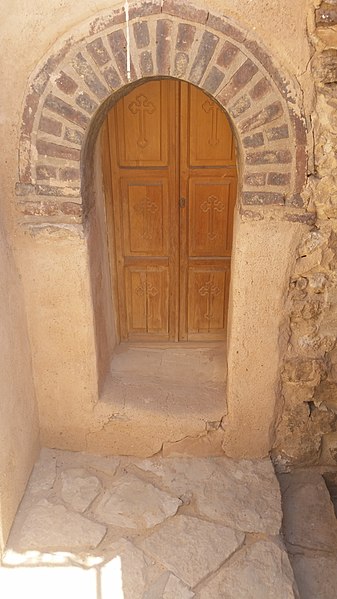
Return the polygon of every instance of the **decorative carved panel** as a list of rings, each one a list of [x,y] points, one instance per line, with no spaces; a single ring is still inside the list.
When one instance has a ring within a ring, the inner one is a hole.
[[[193,178],[191,175],[190,182],[189,231],[189,248],[190,256],[229,256],[231,251],[232,235],[231,237],[232,225],[232,216],[235,199],[234,186],[235,181],[231,179],[225,179],[219,182],[219,179]]]
[[[165,180],[153,182],[149,181],[144,181],[140,178],[137,180],[122,179],[122,200],[123,220],[124,242],[125,255],[141,255],[164,256],[168,254],[168,194],[167,183]]]
[[[200,166],[204,167],[217,166],[231,166],[235,165],[235,153],[232,132],[226,115],[214,101],[210,99],[196,88],[189,86],[188,108],[190,132],[189,153],[189,162],[190,166]]]
[[[168,157],[168,142],[169,110],[167,94],[165,94],[165,83],[152,81],[136,88],[121,100],[117,105],[117,132],[119,143],[119,164],[124,167],[135,166],[162,166],[167,165]]]
[[[168,335],[168,292],[169,280],[167,268],[156,268],[127,267],[126,273],[127,311],[128,327],[131,334],[145,334],[158,333],[164,335]]]

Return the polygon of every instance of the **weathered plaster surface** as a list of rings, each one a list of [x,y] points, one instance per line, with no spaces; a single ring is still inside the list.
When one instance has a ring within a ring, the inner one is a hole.
[[[93,229],[88,238],[74,227],[49,228],[27,233],[17,227],[18,213],[14,210],[18,163],[17,151],[24,98],[29,77],[53,46],[83,22],[120,5],[105,0],[74,2],[67,0],[15,0],[2,6],[0,28],[3,64],[0,92],[0,125],[6,151],[1,153],[2,217],[9,241],[21,271],[42,427],[42,443],[76,449],[86,447],[88,430],[99,433],[108,421],[108,415],[93,422],[93,409],[98,400],[96,352],[92,295],[94,288],[90,286],[88,242],[93,244],[100,228]],[[225,444],[227,451],[239,454],[242,418],[247,418],[243,405],[244,395],[250,394],[250,416],[257,446],[249,448],[256,456],[268,452],[273,433],[269,426],[273,415],[280,415],[281,405],[276,403],[280,354],[275,354],[275,345],[284,346],[286,336],[279,340],[277,332],[282,323],[289,322],[281,300],[293,260],[293,248],[298,236],[298,224],[280,225],[277,213],[268,216],[276,222],[271,228],[253,221],[242,224],[237,239],[237,262],[234,273],[235,282],[245,261],[252,267],[252,275],[240,289],[233,285],[232,294],[237,313],[232,319],[233,332],[230,337],[229,354],[230,365],[237,350],[241,354],[229,376],[235,383],[227,401],[236,409],[234,432],[229,435]],[[21,287],[7,245],[2,252],[4,271],[0,298],[2,306],[5,346],[9,348],[3,361],[4,399],[2,404],[1,437],[5,451],[0,453],[5,459],[2,469],[6,481],[7,472],[11,471],[12,488],[7,484],[6,498],[1,503],[2,517],[5,522],[3,535],[6,535],[30,467],[37,433],[30,368],[30,349],[27,339]],[[259,40],[287,74],[299,82],[307,115],[311,114],[313,93],[309,63],[311,51],[307,36],[307,14],[313,35],[313,0],[226,0],[203,3],[209,9],[236,20]],[[334,232],[334,188],[335,109],[331,84],[329,95],[327,86],[318,91],[318,103],[314,123],[317,152],[317,176],[306,199],[310,203],[314,195],[319,216],[328,227],[321,227],[327,248]],[[332,26],[316,32],[313,39],[319,49],[336,47],[335,30]],[[249,369],[263,331],[269,337],[259,361],[269,365],[262,371]],[[323,354],[329,366],[329,376],[318,379],[335,385],[336,359],[332,351]],[[252,323],[255,303],[260,301],[266,317],[258,330]],[[322,269],[328,278],[327,290],[334,290],[333,260]],[[264,271],[259,260],[268,248],[275,249],[270,254],[270,273]],[[263,305],[263,289],[265,285],[272,292],[273,304]],[[262,393],[271,398],[268,409],[262,413],[260,401]],[[304,421],[308,423],[308,399],[313,402],[311,392],[305,395]],[[299,386],[295,393],[299,412],[304,411]],[[283,421],[287,435],[296,420],[292,414],[289,422]],[[295,452],[288,451],[289,456],[303,454],[303,444],[298,443]],[[330,292],[326,291],[325,314],[330,314]],[[13,447],[14,436],[13,429],[20,431],[20,441]],[[323,329],[329,326],[329,317],[321,316]],[[151,428],[144,427],[140,434],[151,436]],[[239,329],[245,335],[237,349]],[[278,447],[284,448],[284,435],[280,434]],[[327,446],[328,460],[336,453]],[[262,290],[259,296],[254,286],[257,281]],[[13,477],[13,462],[17,467],[17,478]],[[109,446],[103,442],[100,449],[108,451]],[[331,207],[330,214],[323,208],[326,203]],[[313,271],[323,272],[319,264]],[[314,405],[322,403],[316,395]],[[336,80],[330,73],[330,84]],[[261,231],[255,240],[255,230]],[[318,450],[321,445],[319,433]]]
[[[38,451],[38,420],[32,376],[30,348],[27,332],[26,314],[24,308],[22,286],[10,247],[1,227],[0,234],[0,262],[1,266],[0,287],[0,341],[1,349],[0,372],[0,557],[18,506],[24,492],[27,481]]]

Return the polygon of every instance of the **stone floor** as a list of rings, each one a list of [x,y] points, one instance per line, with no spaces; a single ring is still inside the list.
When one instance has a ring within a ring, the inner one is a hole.
[[[186,414],[193,430],[192,420],[203,430],[205,421],[220,421],[226,412],[225,397],[226,368],[225,344],[221,342],[204,343],[185,343],[163,344],[158,343],[150,345],[142,344],[123,343],[116,347],[110,370],[101,399],[103,402],[112,403],[115,410],[119,410],[121,414],[128,414],[142,406],[148,418],[148,413],[173,413],[182,418]]]
[[[332,496],[337,504],[337,498],[335,492],[337,488],[337,476],[336,469],[330,469],[319,467],[297,469],[290,473],[278,475],[282,491],[284,516],[283,527],[285,542],[296,579],[301,599],[337,599],[337,521],[336,517],[337,505],[335,509],[327,487],[325,480],[332,490]]]
[[[97,456],[44,449],[35,467],[11,533],[3,565],[0,569],[0,599],[74,599],[202,599],[293,599],[298,597],[292,569],[280,535],[282,516],[280,490],[270,461],[236,461],[225,458],[167,458],[135,459]]]

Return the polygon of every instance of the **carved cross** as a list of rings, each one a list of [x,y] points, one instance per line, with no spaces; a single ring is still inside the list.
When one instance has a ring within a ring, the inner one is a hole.
[[[211,242],[217,237],[217,233],[215,233],[214,228],[216,215],[214,214],[217,212],[221,213],[224,209],[224,204],[222,200],[213,195],[211,195],[201,203],[200,207],[203,212],[208,213],[208,231],[207,235]]]
[[[138,296],[146,296],[146,302],[145,307],[146,315],[146,323],[153,318],[153,312],[151,304],[151,299],[157,295],[158,295],[159,291],[153,284],[149,282],[145,279],[145,281],[141,274],[142,279],[140,284],[135,291]]]
[[[212,280],[207,280],[202,287],[200,287],[198,291],[201,296],[206,296],[207,305],[207,309],[204,317],[209,321],[215,317],[212,313],[212,298],[220,294],[220,289],[215,284]]]
[[[142,95],[137,96],[135,101],[129,104],[128,108],[134,115],[138,115],[138,137],[137,144],[142,148],[146,147],[148,140],[146,136],[146,114],[151,114],[155,111],[155,107],[152,103],[145,95],[141,94]]]

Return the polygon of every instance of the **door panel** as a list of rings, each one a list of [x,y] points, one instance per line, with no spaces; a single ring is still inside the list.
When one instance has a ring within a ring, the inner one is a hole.
[[[169,281],[168,268],[162,267],[133,267],[126,267],[126,285],[128,330],[132,334],[141,335],[154,334],[167,335],[169,326],[168,309],[169,287]]]
[[[235,165],[235,154],[232,131],[224,113],[214,101],[206,96],[201,90],[192,86],[188,86],[188,128],[190,133],[189,142],[188,160],[190,166],[199,166],[201,167]]]
[[[229,285],[230,279],[230,260],[232,244],[233,215],[236,196],[236,175],[233,137],[225,114],[200,90],[182,82],[181,87],[181,132],[180,185],[181,195],[188,198],[181,216],[181,262],[183,266],[181,275],[180,298],[181,311],[180,324],[180,338],[213,340],[225,337]]]
[[[137,166],[164,166],[168,164],[168,129],[169,125],[168,112],[169,112],[167,86],[165,81],[153,81],[136,88],[118,102],[116,109],[117,136],[119,141],[118,162],[120,166],[128,167]]]
[[[124,252],[125,256],[139,255],[142,256],[168,256],[169,251],[168,242],[168,208],[169,200],[167,180],[163,178],[160,180],[144,180],[140,177],[137,179],[122,179],[121,184],[121,195],[124,199],[122,208],[123,214],[124,248]]]
[[[116,261],[120,330],[122,340],[202,340],[223,339],[225,334],[229,286],[233,215],[236,196],[236,173],[233,137],[227,118],[217,105],[200,90],[186,83],[170,80],[149,82],[137,87],[117,103],[108,116],[108,131],[111,166],[113,209],[110,238],[111,252]],[[111,214],[110,205],[107,214]]]
[[[189,180],[189,220],[188,224],[189,238],[189,256],[230,256],[231,252],[231,231],[227,224],[232,214],[235,197],[233,191],[235,183],[234,179],[219,180],[219,177],[211,179],[203,177],[193,177],[193,174]]]
[[[226,322],[227,295],[229,272],[229,262],[226,268],[213,269],[211,265],[193,266],[190,269],[189,278],[188,301],[189,308],[188,313],[188,323],[189,339],[201,339],[212,336],[214,338],[221,338],[225,329]]]

